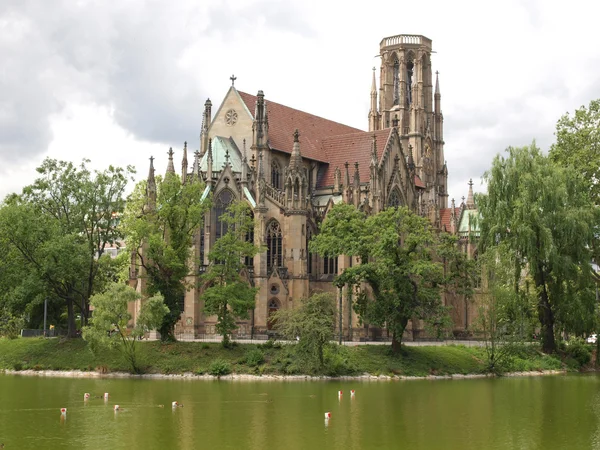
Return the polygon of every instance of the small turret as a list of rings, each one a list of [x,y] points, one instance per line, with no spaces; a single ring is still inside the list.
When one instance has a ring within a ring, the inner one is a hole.
[[[359,163],[355,161],[355,169],[353,179],[353,198],[355,206],[358,208],[360,203],[360,182]]]
[[[466,205],[465,205],[467,209],[475,209],[474,197],[473,190],[473,183],[472,179],[470,179],[469,184],[469,189],[467,197]]]
[[[333,195],[337,195],[341,194],[341,172],[339,168],[340,167],[336,167],[334,173],[334,180]]]
[[[157,192],[155,178],[155,170],[153,164],[154,159],[151,155],[150,160],[150,166],[148,175],[146,192],[147,198],[147,204],[149,209],[153,210],[156,205],[156,198]]]
[[[211,124],[212,118],[212,101],[208,98],[205,103],[205,107],[203,115],[201,133],[200,152],[200,156],[202,156],[206,153],[208,145],[208,130]]]
[[[185,183],[187,178],[188,165],[187,152],[187,142],[184,142],[183,154],[182,163],[182,176],[181,174],[182,183]]]
[[[168,160],[168,164],[166,172],[168,174],[170,173],[175,174],[175,172],[173,160],[173,155],[174,153],[171,146],[170,150],[169,148],[168,156],[169,156]]]
[[[246,139],[243,139],[243,156],[241,172],[241,182],[242,186],[247,186],[248,180],[248,164],[246,146]]]
[[[376,68],[373,66],[372,84],[370,96],[371,97],[370,101],[369,122],[369,131],[375,131],[379,129],[380,115],[378,111],[377,100],[378,102],[377,96],[376,78],[375,74]]]
[[[212,139],[209,139],[208,143],[207,164],[207,184],[212,184],[213,168],[213,162],[212,143]]]

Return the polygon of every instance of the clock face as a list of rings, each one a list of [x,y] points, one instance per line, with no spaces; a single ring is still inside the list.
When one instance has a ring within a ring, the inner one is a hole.
[[[225,121],[228,126],[234,126],[237,122],[238,116],[237,112],[233,109],[229,109],[225,114]]]

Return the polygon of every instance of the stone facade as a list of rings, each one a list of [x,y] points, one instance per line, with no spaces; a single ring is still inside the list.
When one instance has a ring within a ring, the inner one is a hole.
[[[313,291],[318,290],[339,294],[331,282],[335,275],[351,264],[349,257],[323,258],[308,251],[308,242],[331,207],[338,202],[351,203],[373,215],[389,206],[404,205],[429,218],[438,228],[457,233],[464,205],[448,208],[447,182],[448,172],[444,156],[443,120],[438,76],[436,71],[434,88],[431,64],[431,40],[417,35],[399,35],[383,39],[380,44],[381,63],[378,87],[374,68],[367,132],[325,119],[267,100],[261,90],[255,96],[235,89],[233,76],[232,84],[214,115],[211,100],[206,101],[202,122],[199,147],[189,171],[186,147],[183,152],[182,179],[192,174],[203,177],[215,203],[194,241],[194,259],[188,280],[191,284],[207,264],[208,252],[221,233],[219,216],[230,202],[237,200],[249,202],[253,210],[255,222],[254,243],[267,247],[267,251],[256,256],[248,265],[249,280],[259,289],[251,320],[239,322],[239,335],[266,333],[270,327],[269,315],[281,308],[292,308]],[[214,334],[215,318],[203,315],[201,293],[197,288],[186,293],[182,316],[177,328],[182,333],[192,336]],[[343,332],[347,338],[376,337],[383,331],[360,326],[352,309],[352,293],[344,289],[341,293]],[[144,274],[132,271],[132,283],[144,292]],[[169,170],[174,170],[173,155],[169,154]]]

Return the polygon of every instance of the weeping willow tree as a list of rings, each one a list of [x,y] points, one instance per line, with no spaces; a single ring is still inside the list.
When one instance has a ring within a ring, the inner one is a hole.
[[[488,187],[488,193],[477,200],[481,218],[481,246],[484,251],[502,244],[514,255],[514,271],[525,270],[533,280],[537,298],[537,312],[541,328],[542,346],[544,352],[551,353],[556,350],[555,325],[567,311],[571,311],[581,306],[580,293],[589,283],[592,272],[592,257],[591,246],[594,228],[599,218],[597,209],[593,207],[586,189],[586,184],[580,175],[571,168],[556,165],[533,144],[527,147],[507,149],[507,156],[497,155],[493,161],[491,169],[483,175]]]

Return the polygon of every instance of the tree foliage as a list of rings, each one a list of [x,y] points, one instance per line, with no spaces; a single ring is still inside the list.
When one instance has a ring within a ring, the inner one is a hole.
[[[514,256],[514,262],[511,266],[517,273],[525,269],[530,275],[537,293],[537,311],[542,330],[543,350],[547,352],[555,352],[555,323],[565,319],[565,311],[571,310],[580,300],[578,292],[589,283],[591,274],[591,244],[594,228],[598,222],[598,210],[591,205],[586,186],[580,175],[571,168],[556,166],[533,144],[528,147],[507,149],[508,156],[497,155],[484,178],[488,185],[488,194],[479,197],[478,205],[481,216],[481,247],[485,251],[502,243]]]
[[[333,207],[323,223],[320,233],[314,237],[310,244],[311,251],[328,256],[346,255],[359,257],[361,263],[345,269],[333,282],[339,287],[347,284],[351,286],[363,286],[354,306],[363,321],[381,327],[385,326],[392,334],[392,348],[397,352],[400,348],[402,336],[409,320],[413,318],[426,318],[441,312],[440,290],[445,281],[442,263],[436,259],[435,252],[439,243],[436,235],[427,219],[416,215],[406,208],[389,208],[375,215],[368,217],[351,205],[340,204]]]
[[[549,153],[550,158],[559,165],[572,167],[575,171],[582,175],[583,183],[587,185],[590,198],[594,205],[600,208],[600,99],[591,101],[588,107],[583,106],[575,111],[572,116],[568,113],[561,117],[557,123],[555,135],[557,140],[552,146]],[[595,233],[594,247],[594,258],[597,264],[600,260],[600,223]],[[596,274],[596,280],[600,283],[600,275]]]
[[[324,349],[327,343],[332,339],[334,329],[336,308],[334,296],[329,293],[316,293],[303,300],[299,307],[279,310],[273,316],[275,329],[291,342],[299,338],[295,348],[295,354],[316,371],[322,370],[324,365]]]
[[[246,239],[248,234],[254,227],[254,222],[250,214],[249,206],[242,202],[233,202],[220,218],[227,229],[226,233],[217,240],[208,255],[209,265],[207,272],[201,277],[203,292],[201,297],[204,301],[204,311],[209,315],[217,315],[216,331],[222,335],[222,342],[224,346],[229,346],[232,332],[237,328],[236,319],[245,319],[249,318],[249,312],[254,306],[257,289],[251,286],[248,277],[243,275],[245,271],[244,259],[248,257],[254,257],[261,249]]]
[[[124,284],[112,283],[103,293],[95,294],[91,299],[91,304],[94,308],[94,314],[90,325],[83,328],[83,338],[90,342],[90,348],[95,352],[99,347],[118,348],[134,373],[140,373],[141,369],[138,359],[137,350],[137,340],[143,337],[146,332],[158,328],[162,323],[164,317],[168,312],[168,308],[164,303],[162,295],[158,294],[142,301],[142,305],[137,315],[135,325],[132,329],[128,327],[132,318],[128,310],[128,305],[142,297],[134,289]]]
[[[8,197],[2,206],[0,225],[0,240],[8,249],[11,262],[20,268],[20,274],[10,280],[0,277],[0,284],[11,283],[11,289],[25,293],[29,301],[36,298],[39,305],[39,290],[49,291],[53,297],[64,300],[67,308],[69,335],[75,335],[75,310],[79,310],[86,321],[89,310],[88,298],[94,291],[99,268],[98,260],[103,254],[108,245],[118,244],[122,238],[117,220],[124,207],[124,192],[129,176],[134,172],[130,166],[126,169],[111,167],[103,171],[91,171],[87,166],[90,160],[83,160],[79,167],[70,162],[46,159],[37,170],[40,176],[30,185],[25,187],[21,196],[13,195]]]
[[[185,280],[190,274],[192,258],[191,249],[194,236],[199,232],[206,212],[211,202],[202,199],[204,184],[199,178],[193,177],[182,183],[180,177],[173,173],[167,173],[166,178],[156,177],[156,199],[149,198],[147,191],[147,182],[143,181],[137,184],[127,203],[127,208],[123,218],[123,223],[129,248],[136,251],[136,262],[148,276],[147,295],[153,295],[160,292],[163,296],[169,311],[159,329],[162,341],[174,341],[174,328],[181,315],[179,304],[180,300],[191,285]]]

